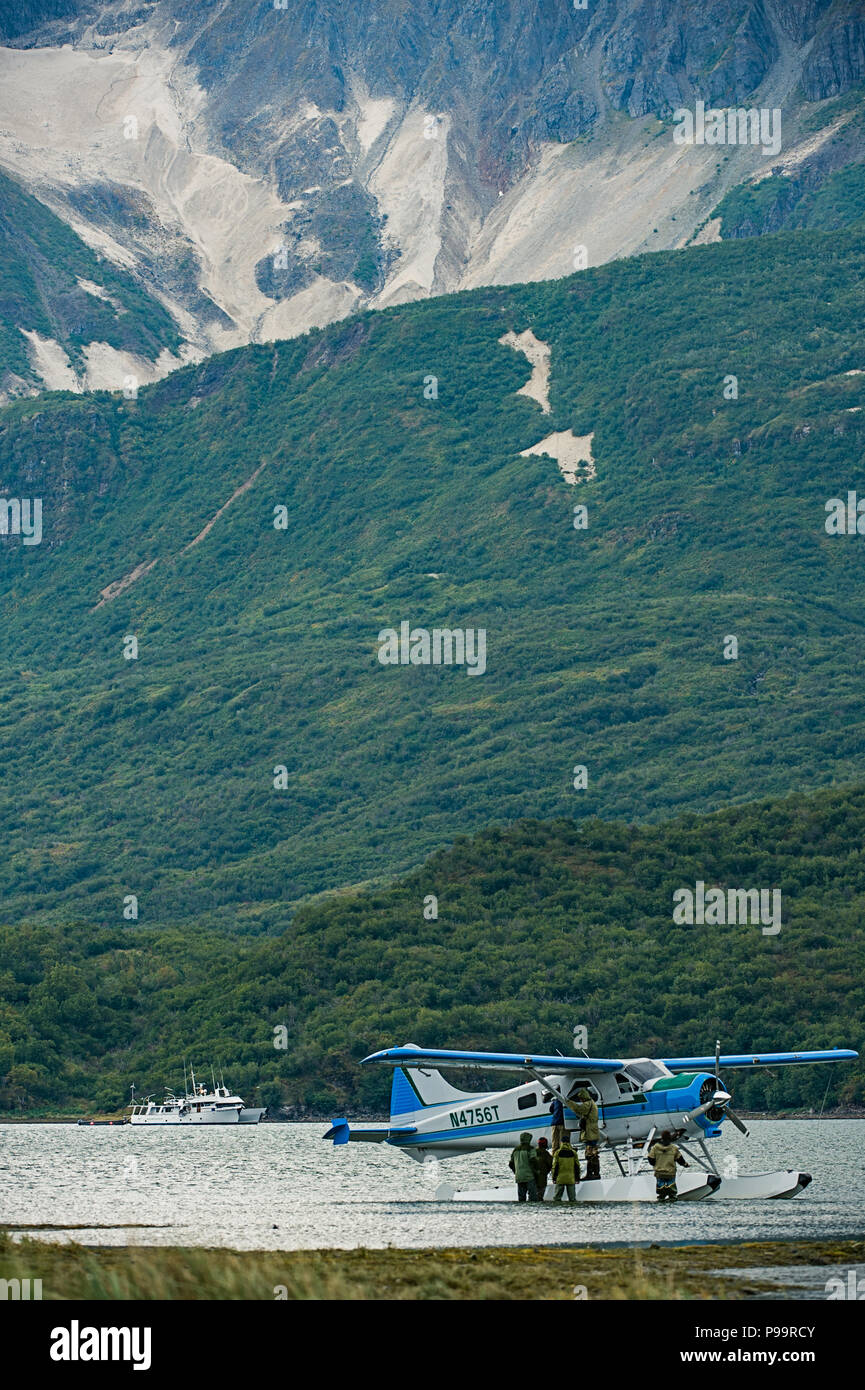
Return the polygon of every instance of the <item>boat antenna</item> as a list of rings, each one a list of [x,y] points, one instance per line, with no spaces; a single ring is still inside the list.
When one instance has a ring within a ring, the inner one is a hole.
[[[216,1090],[216,1084],[215,1080],[213,1064],[211,1064],[212,1087],[214,1094]]]
[[[191,1062],[189,1068],[191,1080],[191,1087],[193,1095],[195,1094],[195,1082],[194,1069]]]

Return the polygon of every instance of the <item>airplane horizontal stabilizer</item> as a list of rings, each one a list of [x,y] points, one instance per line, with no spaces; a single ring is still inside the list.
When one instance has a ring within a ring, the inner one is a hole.
[[[416,1133],[416,1127],[410,1126],[392,1126],[385,1128],[351,1129],[347,1120],[343,1118],[334,1120],[330,1129],[322,1137],[326,1140],[332,1138],[334,1145],[341,1145],[350,1142],[384,1142],[394,1137]]]
[[[837,1048],[823,1051],[753,1054],[739,1054],[721,1055],[718,1060],[722,1068],[735,1068],[755,1066],[805,1064],[831,1062],[845,1060],[855,1060],[859,1055],[856,1051]],[[666,1067],[673,1072],[708,1070],[714,1072],[717,1059],[712,1055],[699,1057],[661,1059]]]

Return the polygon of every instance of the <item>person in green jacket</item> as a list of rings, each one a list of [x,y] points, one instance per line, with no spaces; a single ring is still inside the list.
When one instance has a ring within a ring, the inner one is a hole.
[[[664,1131],[659,1142],[655,1142],[649,1150],[648,1159],[655,1172],[656,1180],[656,1197],[658,1201],[670,1200],[675,1201],[677,1197],[676,1170],[677,1164],[684,1167],[688,1166],[678,1147],[673,1141],[673,1137],[670,1131]]]
[[[520,1136],[520,1143],[512,1152],[508,1165],[514,1174],[517,1185],[517,1201],[522,1202],[528,1200],[533,1202],[538,1200],[537,1180],[538,1174],[537,1151],[532,1148],[532,1137],[530,1132],[523,1132]]]
[[[599,1144],[600,1140],[599,1117],[598,1107],[585,1088],[580,1088],[576,1093],[576,1098],[568,1101],[569,1108],[580,1118],[580,1134],[585,1144],[586,1162],[586,1180],[599,1180],[600,1176]]]
[[[568,1141],[570,1135],[566,1132],[562,1142],[553,1154],[552,1167],[552,1177],[556,1186],[553,1202],[561,1202],[564,1190],[567,1188],[569,1204],[576,1204],[576,1184],[580,1179],[579,1157]]]
[[[553,1159],[549,1151],[547,1138],[541,1136],[538,1140],[538,1145],[536,1154],[537,1168],[537,1180],[538,1200],[543,1201],[548,1180],[552,1167]]]

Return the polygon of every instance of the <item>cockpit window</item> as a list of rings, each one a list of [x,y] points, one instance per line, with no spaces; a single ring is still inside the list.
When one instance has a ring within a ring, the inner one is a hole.
[[[660,1066],[654,1062],[646,1060],[628,1064],[627,1073],[634,1080],[639,1083],[658,1078],[666,1074]]]

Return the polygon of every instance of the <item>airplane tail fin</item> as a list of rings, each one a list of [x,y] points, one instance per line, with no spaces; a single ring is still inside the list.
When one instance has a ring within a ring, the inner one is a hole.
[[[391,1120],[403,1115],[416,1112],[423,1108],[453,1102],[464,1102],[470,1093],[462,1092],[451,1086],[439,1072],[435,1070],[394,1067],[390,1106]]]

